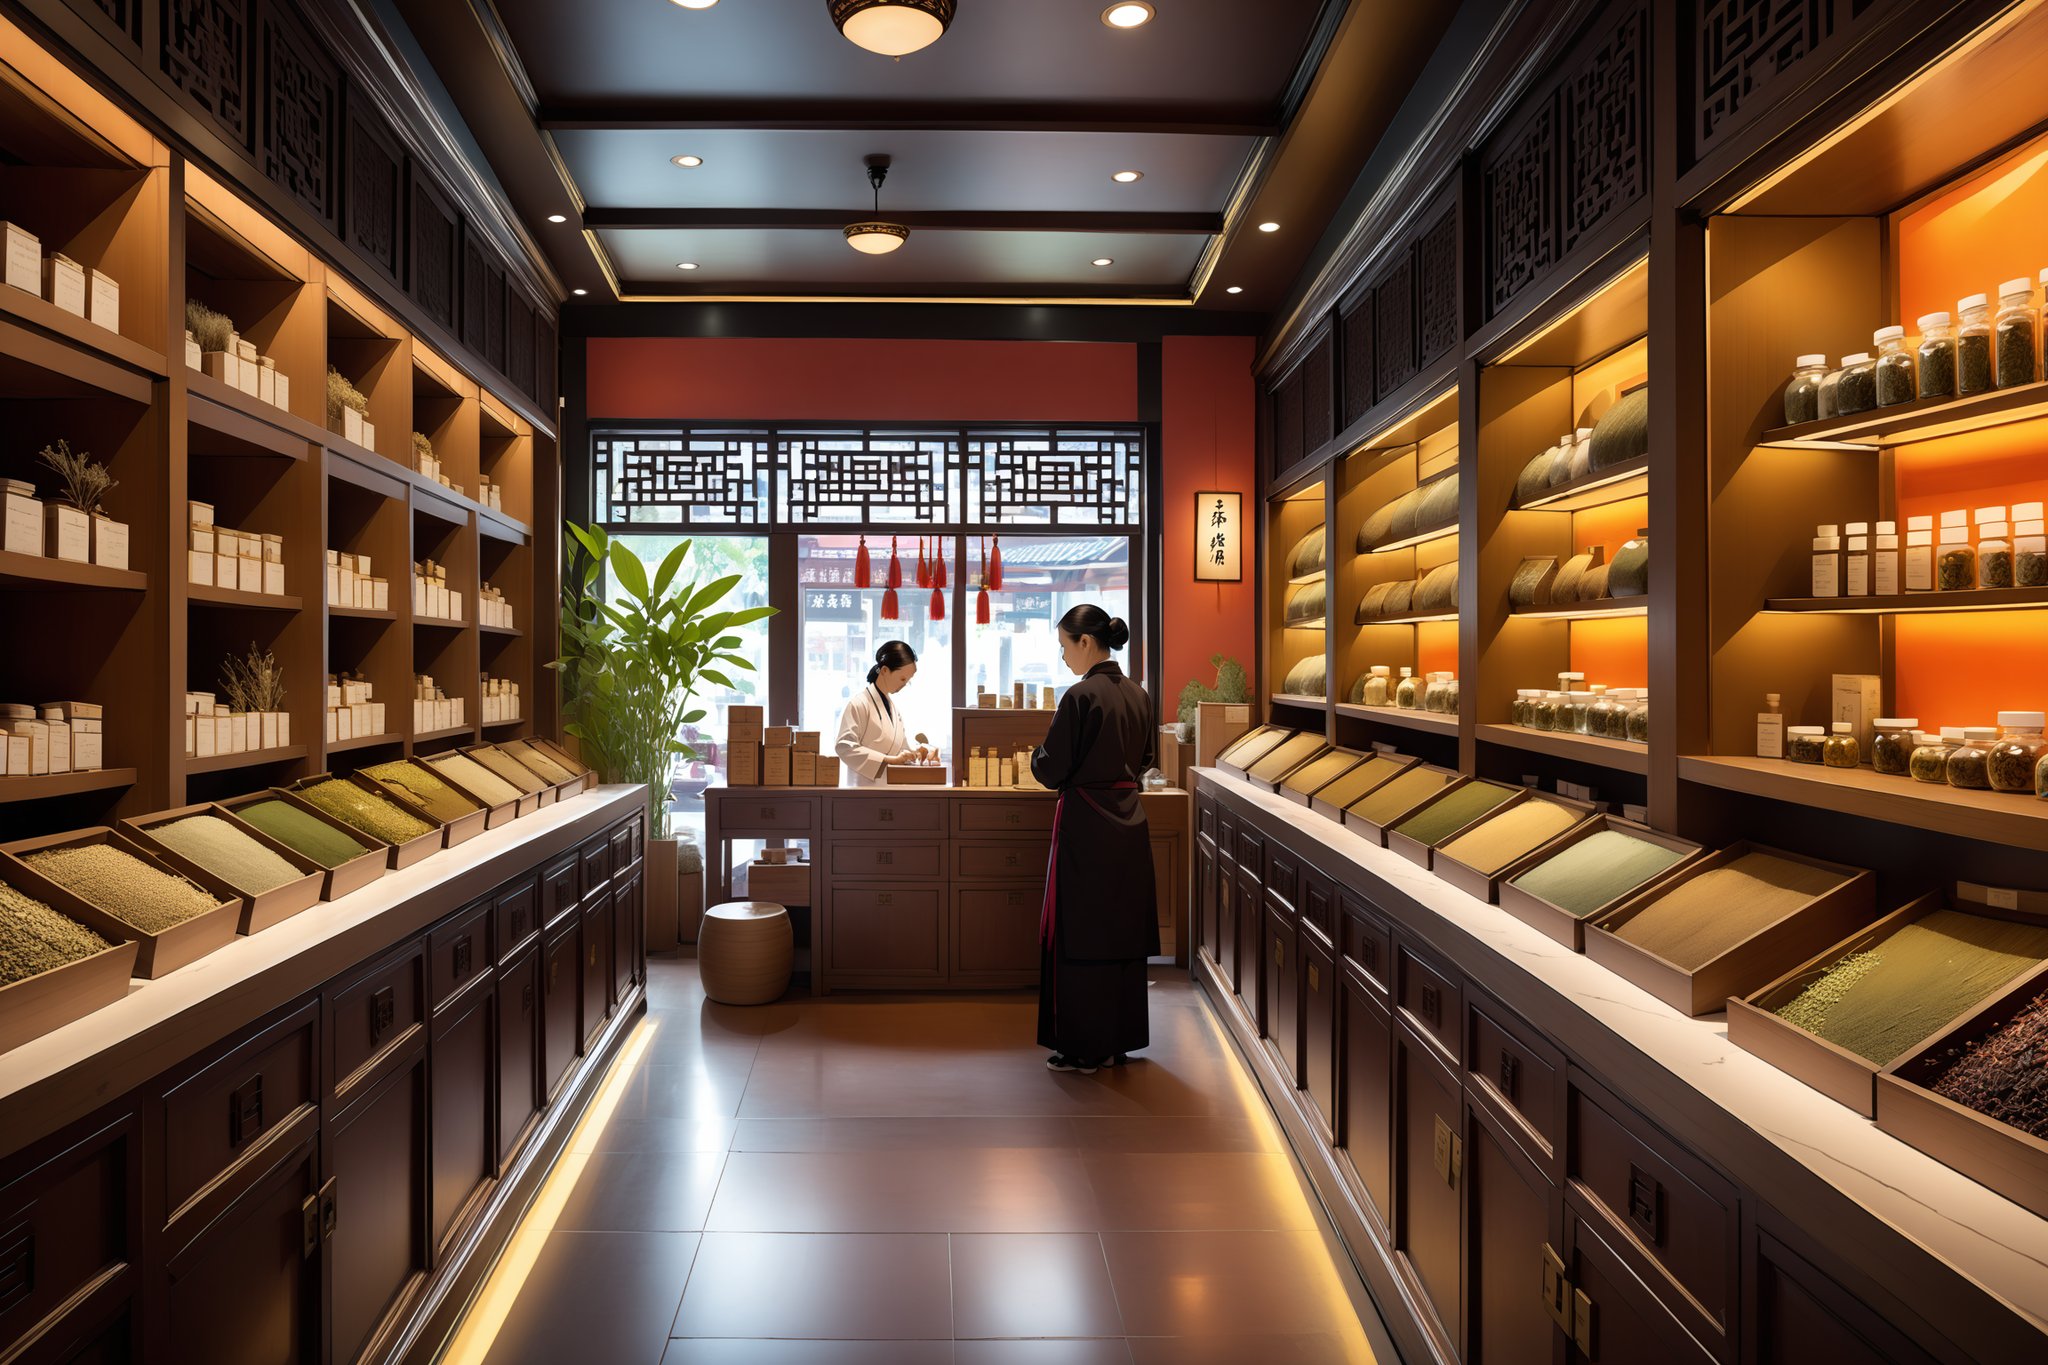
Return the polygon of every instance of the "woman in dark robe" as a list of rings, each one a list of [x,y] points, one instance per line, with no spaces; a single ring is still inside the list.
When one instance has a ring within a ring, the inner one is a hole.
[[[1051,1050],[1049,1069],[1091,1073],[1148,1044],[1147,958],[1160,952],[1148,825],[1140,799],[1139,778],[1153,760],[1151,703],[1142,688],[1123,673],[1110,654],[1129,643],[1129,626],[1092,604],[1074,607],[1058,623],[1063,662],[1079,679],[1061,700],[1044,743],[1032,753],[1032,776],[1060,794],[1040,930],[1042,958],[1037,1042]]]

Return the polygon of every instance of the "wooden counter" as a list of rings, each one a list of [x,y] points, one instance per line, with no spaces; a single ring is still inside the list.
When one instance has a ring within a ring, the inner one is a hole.
[[[751,839],[809,848],[809,954],[799,953],[799,968],[808,962],[815,992],[843,989],[1001,989],[1033,986],[1038,976],[1037,932],[1055,799],[1053,792],[934,787],[835,788],[721,787],[705,792],[707,903],[736,899],[732,843]],[[1151,831],[1162,953],[1185,963],[1190,892],[1189,794],[1175,790],[1142,795]]]

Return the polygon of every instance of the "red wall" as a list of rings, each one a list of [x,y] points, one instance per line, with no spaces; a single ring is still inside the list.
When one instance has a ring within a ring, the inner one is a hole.
[[[587,348],[587,414],[592,419],[881,422],[986,421],[1128,422],[1138,420],[1137,347],[1130,343],[815,339],[592,338]],[[1248,522],[1255,523],[1253,342],[1250,337],[1167,337],[1162,344],[1164,660],[1157,677],[1162,704],[1169,708],[1188,679],[1214,680],[1208,656],[1222,651],[1251,668],[1254,643],[1253,548],[1246,546],[1243,584],[1195,585],[1192,504],[1197,490],[1242,491]]]

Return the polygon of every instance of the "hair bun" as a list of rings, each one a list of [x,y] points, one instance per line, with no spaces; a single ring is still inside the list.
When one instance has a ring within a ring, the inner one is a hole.
[[[1123,649],[1128,643],[1130,638],[1129,626],[1122,618],[1110,618],[1104,637],[1104,642],[1113,650]]]

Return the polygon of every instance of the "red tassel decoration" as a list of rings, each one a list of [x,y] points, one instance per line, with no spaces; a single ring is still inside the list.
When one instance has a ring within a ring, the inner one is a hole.
[[[884,591],[879,619],[890,621],[899,620],[897,589],[890,588]]]
[[[987,585],[987,572],[988,562],[987,547],[985,543],[982,547],[982,586],[977,595],[976,610],[976,624],[987,625],[991,621],[991,607]]]
[[[854,575],[854,587],[861,589],[871,588],[871,576],[870,555],[863,535],[859,540]]]
[[[947,585],[947,576],[944,557],[935,551],[931,562],[930,581],[933,588],[943,590]]]
[[[988,569],[988,587],[995,591],[1001,591],[1003,584],[1002,562],[1000,552],[1000,540],[998,536],[993,543],[993,550]]]
[[[944,621],[943,589],[934,586],[932,590],[929,605],[929,619],[935,622]]]
[[[931,587],[931,576],[926,554],[926,545],[925,538],[919,536],[918,555],[915,582],[919,588]]]
[[[903,585],[902,569],[898,551],[897,537],[891,536],[891,555],[886,584],[887,589],[900,589]],[[893,612],[884,619],[895,619]]]

